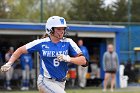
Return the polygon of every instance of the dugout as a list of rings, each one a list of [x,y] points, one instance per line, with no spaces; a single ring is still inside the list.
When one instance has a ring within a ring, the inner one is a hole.
[[[127,29],[123,26],[104,25],[86,25],[72,24],[68,24],[69,28],[69,37],[74,38],[72,39],[77,40],[77,38],[82,38],[84,41],[84,45],[88,48],[90,55],[95,55],[96,53],[99,59],[100,71],[100,77],[103,78],[104,78],[104,74],[102,64],[102,60],[103,54],[106,50],[106,48],[107,44],[111,43],[114,44],[116,52],[120,55],[120,32],[125,30]],[[45,24],[37,23],[7,23],[3,22],[5,23],[0,23],[0,43],[1,47],[6,44],[8,45],[6,46],[13,46],[16,48],[22,44],[25,43],[29,42],[33,40],[41,37],[45,32]],[[119,87],[119,73],[117,73],[117,79],[116,77],[117,87]],[[35,53],[35,61],[37,64],[39,60],[38,55],[37,57]],[[38,65],[35,65],[36,68],[38,68]],[[2,43],[3,42],[5,43]]]

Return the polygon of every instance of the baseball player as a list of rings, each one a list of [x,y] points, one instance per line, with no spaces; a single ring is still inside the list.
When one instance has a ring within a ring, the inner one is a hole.
[[[78,66],[78,71],[79,85],[82,89],[83,88],[86,86],[86,76],[88,69],[88,67],[86,67]],[[87,49],[84,45],[83,47],[83,40],[81,39],[78,40],[78,45],[81,50],[83,54],[86,58],[89,62],[89,54]]]
[[[69,38],[65,38],[64,36],[66,33],[66,29],[67,27],[65,19],[62,17],[57,16],[53,16],[49,18],[46,23],[46,32],[48,35],[49,36],[42,39],[38,39],[28,43],[17,49],[13,54],[10,59],[6,64],[1,67],[1,71],[8,71],[11,67],[11,66],[17,58],[18,59],[21,54],[28,53],[39,52],[42,61],[40,63],[40,74],[38,77],[38,83],[37,81],[39,92],[42,93],[66,93],[64,89],[65,88],[66,76],[68,69],[68,65],[67,67],[68,62],[70,62],[79,65],[86,65],[87,63],[85,57],[83,56],[81,51],[77,45],[73,40]]]
[[[21,90],[29,90],[29,83],[30,77],[30,73],[32,69],[32,64],[33,62],[31,54],[22,54],[20,57],[20,62],[22,69],[22,86]]]
[[[15,67],[11,66],[10,71],[9,69],[6,73],[6,89],[8,90],[12,90],[11,85],[11,81],[13,74],[14,68]],[[10,47],[6,53],[5,56],[5,61],[8,62],[14,51],[14,48],[12,47]]]

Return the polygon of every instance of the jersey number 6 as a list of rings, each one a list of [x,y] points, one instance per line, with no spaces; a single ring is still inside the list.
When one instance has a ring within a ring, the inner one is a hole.
[[[59,66],[60,64],[60,63],[56,57],[53,61],[55,67]]]

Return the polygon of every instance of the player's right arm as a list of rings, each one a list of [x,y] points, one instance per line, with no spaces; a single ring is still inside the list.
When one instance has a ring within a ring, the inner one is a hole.
[[[4,72],[8,71],[11,67],[14,62],[23,54],[28,53],[32,53],[36,51],[39,51],[40,48],[39,47],[40,40],[38,39],[39,40],[35,40],[26,44],[26,45],[20,47],[14,52],[9,60],[6,64],[1,67],[1,71]]]
[[[6,64],[1,67],[1,71],[4,72],[8,71],[11,67],[12,65],[22,54],[27,53],[27,51],[25,45],[20,47],[12,54],[12,55],[8,62]]]
[[[9,62],[15,63],[14,62],[23,54],[28,53],[25,46],[26,45],[19,47],[12,55],[10,59],[9,58]]]

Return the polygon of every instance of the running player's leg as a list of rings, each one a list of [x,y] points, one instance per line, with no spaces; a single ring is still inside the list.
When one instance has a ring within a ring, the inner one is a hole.
[[[40,92],[41,93],[67,93],[64,91],[64,87],[63,87],[61,82],[54,81],[49,79],[44,78],[40,75],[38,78],[38,88]],[[64,83],[65,83],[65,82],[64,81]],[[58,85],[58,83],[59,83],[59,84]]]
[[[49,81],[43,81],[42,84],[39,85],[38,88],[39,86],[39,91],[42,93],[66,93],[63,88],[58,85],[57,83]]]

